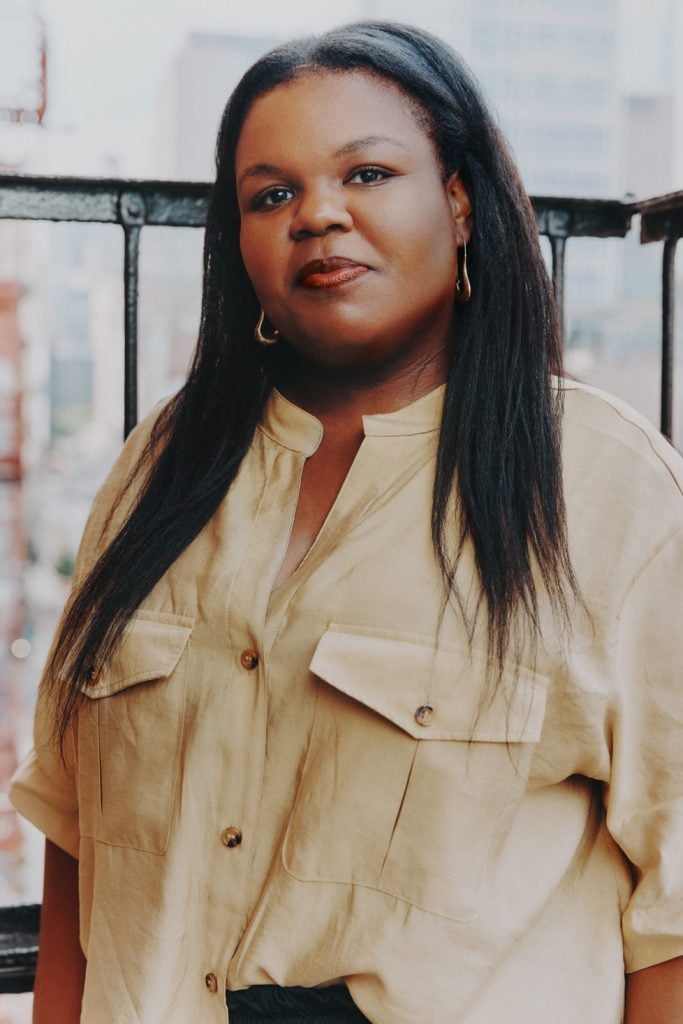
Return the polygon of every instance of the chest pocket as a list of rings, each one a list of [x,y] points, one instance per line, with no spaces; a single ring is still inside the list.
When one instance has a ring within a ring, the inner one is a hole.
[[[82,834],[113,846],[124,846],[160,855],[167,849],[178,776],[182,740],[189,647],[193,619],[169,614],[140,611],[132,618],[111,661],[91,685],[82,687],[87,699],[79,714],[78,765],[80,825]]]
[[[481,707],[486,658],[471,660],[469,652],[438,649],[427,643],[333,626],[321,638],[310,667],[320,680],[313,728],[299,790],[283,846],[284,869],[300,880],[345,883],[377,890],[442,917],[465,921],[477,916],[493,847],[502,840],[524,790],[535,742],[539,740],[545,708],[546,680],[524,668],[506,673],[495,698]]]

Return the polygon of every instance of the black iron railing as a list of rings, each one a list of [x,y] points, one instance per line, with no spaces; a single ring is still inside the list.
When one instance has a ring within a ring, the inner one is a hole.
[[[201,227],[205,223],[209,186],[205,183],[110,179],[54,178],[7,175],[0,177],[0,218],[120,224],[124,233],[124,363],[124,434],[128,434],[137,421],[137,324],[139,251],[140,235],[144,226],[163,226]],[[565,252],[567,240],[574,237],[623,237],[629,232],[634,214],[641,213],[641,242],[664,240],[662,306],[662,385],[661,428],[667,437],[672,437],[673,382],[674,266],[676,242],[681,237],[683,222],[683,192],[676,193],[641,202],[550,197],[533,197],[539,232],[550,240],[552,255],[553,279],[561,324],[564,329]]]
[[[32,904],[0,908],[0,993],[16,993],[32,991],[37,954],[40,917],[40,906]]]
[[[145,226],[203,227],[206,215],[209,187],[204,183],[109,179],[59,178],[0,175],[0,219],[15,219],[119,224],[124,232],[124,432],[126,436],[137,421],[138,283],[140,234]],[[641,242],[663,241],[662,297],[661,430],[670,439],[672,435],[674,334],[674,265],[676,245],[683,232],[683,191],[640,202],[549,197],[532,197],[540,233],[550,239],[553,280],[561,324],[564,331],[564,290],[566,244],[573,237],[623,237],[630,231],[634,215],[641,214]],[[30,991],[33,985],[40,908],[33,905],[0,908],[0,993]]]
[[[137,423],[137,372],[139,251],[141,230],[145,226],[201,227],[205,224],[209,187],[206,183],[146,181],[113,179],[53,178],[25,176],[1,176],[0,181],[0,219],[11,219],[119,224],[124,234],[124,437]]]

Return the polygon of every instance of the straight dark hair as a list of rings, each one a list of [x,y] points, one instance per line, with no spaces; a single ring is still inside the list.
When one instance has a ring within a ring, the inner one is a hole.
[[[242,125],[254,99],[309,71],[342,73],[357,69],[395,84],[405,95],[434,142],[445,178],[459,170],[473,206],[473,229],[467,252],[473,298],[460,310],[452,343],[437,459],[431,522],[434,546],[449,598],[455,598],[465,614],[465,604],[455,585],[455,571],[466,544],[472,544],[480,585],[474,615],[467,615],[470,637],[481,606],[486,608],[488,657],[501,669],[508,653],[513,620],[520,611],[536,633],[540,631],[538,578],[555,612],[568,619],[567,593],[576,591],[566,541],[560,454],[560,401],[550,376],[560,372],[561,353],[552,292],[542,257],[533,211],[507,147],[467,66],[449,47],[425,31],[398,23],[363,21],[278,46],[255,63],[236,86],[223,115],[216,147],[216,180],[211,193],[205,233],[203,295],[198,341],[187,381],[159,415],[129,483],[143,474],[139,494],[119,531],[71,597],[47,672],[46,685],[54,690],[60,741],[95,665],[106,665],[129,619],[160,578],[209,521],[231,485],[249,446],[271,387],[289,359],[286,343],[264,349],[252,337],[260,308],[241,259],[234,154]]]

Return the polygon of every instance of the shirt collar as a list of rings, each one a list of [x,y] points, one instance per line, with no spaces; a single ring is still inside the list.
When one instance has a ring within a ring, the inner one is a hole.
[[[446,386],[444,383],[409,405],[390,413],[363,416],[365,436],[404,436],[439,431]]]
[[[323,437],[323,426],[315,416],[291,402],[274,387],[266,403],[260,425],[265,434],[278,443],[308,457],[316,451]],[[445,389],[445,385],[440,385],[425,396],[394,412],[362,416],[365,436],[405,436],[439,431]]]

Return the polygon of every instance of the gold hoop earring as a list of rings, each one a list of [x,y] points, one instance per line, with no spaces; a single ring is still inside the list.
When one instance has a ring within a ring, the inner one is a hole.
[[[272,336],[265,335],[262,330],[265,319],[265,313],[263,309],[261,309],[259,318],[256,326],[254,330],[254,336],[256,341],[261,345],[268,346],[277,343],[280,333],[276,328]]]
[[[466,242],[463,242],[463,255],[458,270],[458,275],[456,281],[456,297],[457,301],[464,304],[470,300],[472,292],[471,284],[467,270],[467,249]]]

